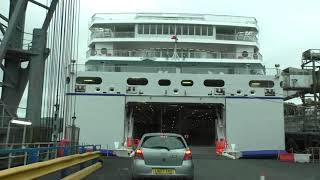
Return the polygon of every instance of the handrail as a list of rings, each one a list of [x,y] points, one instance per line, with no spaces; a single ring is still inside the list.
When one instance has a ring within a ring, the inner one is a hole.
[[[83,163],[92,160],[99,158],[101,156],[100,152],[96,151],[97,152],[90,152],[82,154],[77,154],[46,161],[44,162],[40,162],[24,166],[17,167],[1,171],[0,172],[0,179],[6,180],[13,179],[33,179],[41,177],[49,174],[55,172]]]
[[[106,29],[102,30],[104,31],[92,31],[91,36],[91,40],[95,38],[135,38],[135,32],[113,32]],[[223,40],[240,41],[257,42],[258,40],[256,36],[257,35],[251,34],[253,35],[245,34],[216,34],[216,40]],[[137,34],[137,37],[154,37],[165,38],[169,39],[170,38],[170,34]],[[207,38],[209,37],[214,39],[213,36],[207,36],[197,35],[193,34],[195,35],[177,35],[186,38]]]
[[[18,146],[33,145],[42,145],[57,144],[53,142],[36,142],[34,143],[0,143],[0,146],[13,146],[20,145]]]
[[[146,66],[132,65],[128,66],[124,65],[112,65],[100,63],[89,63],[85,64],[77,64],[77,70],[80,72],[87,71],[110,72],[125,72],[148,73],[171,73],[194,74],[239,74],[262,75],[276,75],[278,69],[272,68],[257,68],[235,67],[229,67],[231,68],[223,67],[195,67],[189,66],[191,67],[171,66]]]
[[[242,41],[257,42],[258,40],[256,36],[254,35],[238,34],[216,34],[216,39],[219,40],[227,40],[238,41]]]
[[[66,146],[62,146],[46,147],[30,148],[9,149],[11,148],[4,149],[0,149],[0,156],[1,154],[16,153],[23,152],[38,151],[55,150],[63,148],[79,148],[79,147],[83,148],[88,147],[92,147],[96,145],[76,145],[77,146],[69,146],[71,147]],[[99,145],[97,145],[97,146],[101,146]]]
[[[113,32],[107,31],[103,31],[101,32],[92,32],[91,35],[91,39],[96,38],[133,38],[135,37],[135,33],[133,32]]]
[[[100,56],[123,57],[153,57],[158,58],[156,57],[165,58],[170,58],[172,57],[174,52],[173,48],[164,48],[142,49],[121,49],[115,50],[117,49],[110,49],[103,48],[99,49],[92,49],[88,50],[86,54],[87,58],[91,56]],[[248,52],[246,53],[246,57],[243,57],[243,52],[219,52],[201,49],[186,49],[178,48],[177,51],[178,56],[183,59],[189,58],[212,59],[245,59],[262,60],[263,56],[259,53]]]
[[[312,162],[315,163],[317,162],[320,163],[320,147],[309,147],[307,151],[311,154]]]
[[[71,154],[81,152],[79,153],[84,153],[88,149],[92,149],[92,151],[95,151],[101,149],[101,145],[78,145],[72,146],[68,145],[64,146],[51,146],[55,144],[48,144],[48,146],[46,147],[41,147],[40,145],[36,148],[20,148],[14,149],[12,148],[0,149],[0,156],[2,156],[1,160],[6,159],[8,159],[8,167],[6,168],[11,168],[11,162],[13,158],[17,158],[22,157],[24,158],[23,164],[22,162],[20,163],[24,165],[38,162],[43,160],[43,157],[45,160],[49,159],[53,159],[57,157],[58,156],[66,156]],[[46,156],[41,156],[46,153]]]
[[[160,17],[164,17],[167,15],[174,15],[178,17],[186,17],[184,16],[191,17],[205,17],[206,21],[228,22],[237,23],[257,24],[257,20],[253,17],[239,16],[225,15],[205,14],[182,13],[131,13],[96,13],[91,17],[91,21],[93,22],[98,19],[101,20],[108,20],[113,19],[111,20],[126,19],[134,19],[138,17],[136,16],[145,16],[149,17],[151,16]]]

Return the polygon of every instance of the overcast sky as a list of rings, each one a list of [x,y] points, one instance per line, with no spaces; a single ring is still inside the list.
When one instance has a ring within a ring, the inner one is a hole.
[[[320,31],[319,14],[320,0],[267,0],[263,1],[257,0],[181,0],[107,0],[81,0],[80,34],[79,51],[79,63],[84,63],[88,37],[88,24],[91,16],[95,13],[143,12],[161,12],[184,13],[203,13],[225,15],[252,16],[258,20],[258,24],[260,28],[259,40],[260,44],[260,51],[264,58],[263,60],[265,65],[270,68],[274,67],[274,64],[280,64],[282,69],[289,66],[294,67],[299,67],[301,62],[301,53],[305,50],[312,48],[320,48]],[[31,32],[34,26],[39,26],[43,22],[43,18],[45,14],[44,10],[34,5],[30,5],[28,10],[26,31]],[[8,12],[9,0],[0,0],[0,12],[6,15]],[[46,4],[49,0],[37,0]]]
[[[259,40],[260,44],[260,51],[264,58],[264,64],[268,67],[274,67],[274,64],[279,63],[282,69],[289,66],[300,67],[301,53],[305,50],[311,48],[320,48],[320,31],[319,14],[320,0],[268,0],[264,1],[256,0],[200,0],[118,0],[111,1],[95,0],[81,0],[80,34],[79,55],[79,62],[84,63],[85,53],[87,49],[88,31],[88,23],[91,16],[95,13],[143,12],[145,12],[202,13],[229,15],[250,16],[254,17],[258,20],[258,24],[260,28]],[[27,30],[31,33],[33,25],[39,26],[43,19],[45,11],[32,4],[28,9],[27,24],[28,22]],[[7,14],[8,4],[9,0],[0,0],[0,12]],[[37,0],[45,4],[48,0]]]
[[[252,16],[257,19],[260,30],[259,38],[261,47],[261,52],[264,58],[264,62],[267,67],[274,67],[273,65],[277,63],[281,64],[282,69],[288,66],[300,67],[301,53],[305,50],[311,48],[320,48],[320,30],[319,15],[320,0],[267,0],[263,1],[257,0],[179,0],[120,0],[112,1],[90,0],[81,0],[81,20],[83,28],[81,28],[81,34],[87,35],[87,22],[91,15],[95,13],[112,12],[167,12],[202,13],[247,16]],[[86,50],[87,37],[80,42],[81,46],[80,52]],[[80,56],[84,58],[84,53]]]

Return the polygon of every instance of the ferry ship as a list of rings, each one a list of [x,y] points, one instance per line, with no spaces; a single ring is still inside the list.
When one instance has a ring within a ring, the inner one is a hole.
[[[201,14],[167,13],[105,13],[92,15],[89,27],[90,32],[86,62],[83,71],[72,67],[73,77],[76,82],[72,91],[68,93],[71,98],[75,98],[76,126],[80,127],[80,143],[88,142],[100,144],[106,149],[112,149],[131,148],[133,139],[139,139],[144,133],[155,132],[169,132],[183,134],[191,146],[213,146],[218,142],[224,142],[229,145],[233,144],[233,150],[241,152],[242,156],[266,155],[275,154],[285,149],[284,115],[283,110],[283,90],[280,85],[281,79],[278,72],[269,76],[263,62],[258,37],[260,31],[255,17]]]

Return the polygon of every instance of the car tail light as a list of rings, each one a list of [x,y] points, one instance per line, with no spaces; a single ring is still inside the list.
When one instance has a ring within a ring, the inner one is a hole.
[[[135,153],[134,159],[137,159],[144,160],[144,158],[143,153],[141,149],[137,149]]]
[[[187,149],[185,152],[185,154],[183,160],[192,160],[192,153],[190,149]]]

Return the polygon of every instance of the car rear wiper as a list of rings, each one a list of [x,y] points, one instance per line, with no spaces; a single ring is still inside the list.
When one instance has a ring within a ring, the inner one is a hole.
[[[167,147],[161,146],[154,146],[149,148],[156,149],[165,149],[169,151],[171,150]]]

